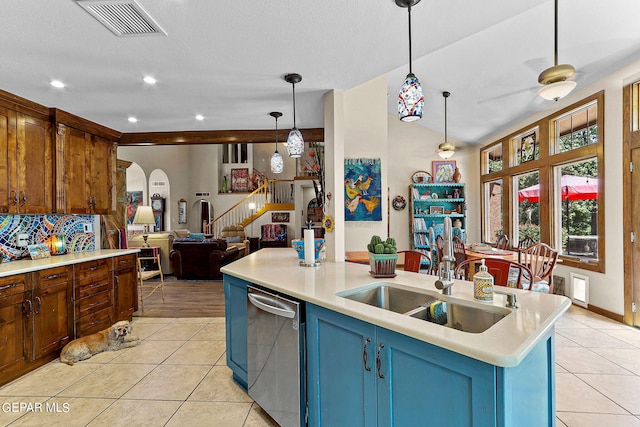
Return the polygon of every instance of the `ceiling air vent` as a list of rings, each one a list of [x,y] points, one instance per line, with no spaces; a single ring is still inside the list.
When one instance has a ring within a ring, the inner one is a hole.
[[[153,181],[150,183],[150,187],[166,187],[167,184],[166,181]]]
[[[197,197],[210,197],[210,192],[196,192],[195,195]]]
[[[76,3],[84,9],[116,35],[120,37],[158,35],[166,35],[166,33],[144,10],[144,9],[133,0],[76,0]]]

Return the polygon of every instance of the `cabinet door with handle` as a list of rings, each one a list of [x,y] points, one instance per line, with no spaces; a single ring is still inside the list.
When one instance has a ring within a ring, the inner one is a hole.
[[[0,106],[0,213],[5,213],[14,212],[14,206],[17,206],[17,200],[12,196],[16,195],[15,191],[17,175],[15,166],[16,152],[16,112]]]
[[[307,361],[309,420],[309,426],[334,425],[343,425],[347,419],[350,426],[373,426],[377,424],[376,379],[379,372],[376,359],[377,345],[375,338],[376,328],[371,324],[307,303]]]
[[[0,334],[1,342],[0,349],[0,383],[4,383],[1,379],[15,377],[16,372],[30,360],[31,349],[29,335],[29,323],[33,315],[33,301],[29,298],[30,292],[28,286],[27,274],[0,278]]]
[[[40,213],[49,213],[53,211],[53,162],[54,152],[50,129],[50,124],[47,120],[43,120],[20,113],[17,114],[17,138],[18,194],[18,212],[35,214]]]

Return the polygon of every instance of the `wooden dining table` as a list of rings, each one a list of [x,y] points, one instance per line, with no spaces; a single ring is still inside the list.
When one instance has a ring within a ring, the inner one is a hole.
[[[473,245],[465,245],[465,251],[466,259],[503,259],[514,262],[519,262],[518,255],[518,251],[499,249],[484,246],[479,248],[472,249]],[[475,262],[470,264],[469,278],[472,279],[476,272],[476,266]]]

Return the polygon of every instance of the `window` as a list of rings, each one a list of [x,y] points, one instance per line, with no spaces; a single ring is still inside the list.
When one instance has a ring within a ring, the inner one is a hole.
[[[515,200],[517,200],[515,216],[516,220],[514,229],[513,238],[514,245],[519,241],[531,238],[536,242],[540,242],[540,194],[539,171],[514,176],[514,190],[516,194]]]
[[[222,164],[229,164],[248,163],[248,143],[241,143],[239,144],[223,144],[221,149],[222,151]]]
[[[555,152],[559,153],[573,150],[590,144],[594,144],[598,142],[597,114],[597,102],[592,102],[585,106],[572,111],[553,121],[552,126],[555,142]]]
[[[482,234],[484,242],[495,242],[497,233],[504,232],[515,246],[519,241],[527,238],[546,243],[557,249],[563,265],[595,271],[604,272],[604,198],[602,180],[604,159],[603,122],[604,92],[599,92],[554,114],[541,119],[506,137],[508,144],[498,141],[481,150],[482,216]],[[636,87],[634,93],[640,100],[640,87]]]
[[[483,171],[485,173],[491,173],[500,171],[503,169],[502,154],[502,144],[500,143],[494,145],[490,148],[482,152],[484,158],[482,163],[484,168]]]
[[[598,260],[598,162],[595,158],[555,168],[555,202],[556,226],[561,229],[556,231],[556,247],[561,249],[561,254],[582,259]]]
[[[484,241],[491,242],[496,242],[499,236],[503,234],[504,227],[503,222],[503,214],[502,210],[503,206],[502,202],[503,196],[502,194],[503,190],[502,179],[499,180],[491,181],[484,183],[484,191],[488,196],[485,200],[484,212],[486,212],[484,217],[486,222],[484,228],[485,232]]]

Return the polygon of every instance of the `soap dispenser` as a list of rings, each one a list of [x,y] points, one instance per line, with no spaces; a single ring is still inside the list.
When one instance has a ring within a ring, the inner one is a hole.
[[[474,283],[474,299],[485,302],[493,302],[493,294],[494,278],[488,271],[483,258],[478,272],[476,272],[473,279]]]

